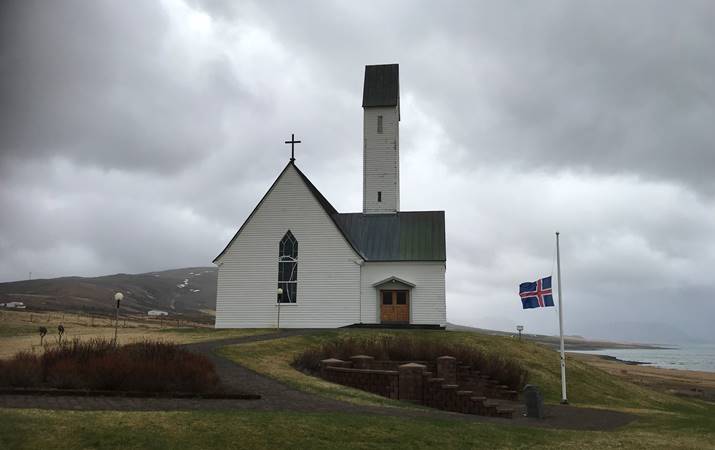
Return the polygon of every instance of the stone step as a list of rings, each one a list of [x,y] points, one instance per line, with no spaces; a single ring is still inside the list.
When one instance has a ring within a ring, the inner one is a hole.
[[[518,398],[518,392],[514,390],[508,390],[503,392],[505,398],[509,399],[510,400],[517,400]]]

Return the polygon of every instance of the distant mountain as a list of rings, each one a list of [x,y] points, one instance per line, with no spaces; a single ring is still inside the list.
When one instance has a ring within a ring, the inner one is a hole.
[[[115,304],[113,298],[115,292],[121,292],[125,295],[121,305],[123,313],[145,314],[150,310],[158,309],[172,314],[196,317],[203,316],[207,318],[215,311],[217,273],[216,267],[195,267],[140,274],[120,274],[89,278],[79,277],[65,277],[0,283],[0,303],[20,301],[27,305],[27,310],[42,310],[108,314],[113,313]]]
[[[612,321],[613,322],[592,323],[590,328],[586,328],[586,332],[590,335],[601,337],[609,336],[613,339],[634,342],[632,341],[650,342],[664,344],[678,344],[697,343],[708,342],[696,335],[691,334],[694,330],[690,330],[686,331],[672,323],[656,322]]]
[[[564,335],[566,350],[595,350],[607,348],[611,349],[616,348],[660,348],[659,346],[650,344],[640,343],[634,341],[628,342],[624,342],[613,339],[590,339],[577,335]],[[450,323],[447,323],[446,329],[456,331],[462,331],[501,336],[516,337],[518,333],[480,328]],[[557,336],[524,333],[522,339],[538,342],[556,348],[560,346],[560,338]]]

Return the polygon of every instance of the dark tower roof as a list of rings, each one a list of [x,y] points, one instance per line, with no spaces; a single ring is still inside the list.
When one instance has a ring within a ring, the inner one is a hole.
[[[391,106],[399,106],[399,64],[388,64],[386,65],[367,65],[365,68],[365,74],[363,96],[363,107]]]

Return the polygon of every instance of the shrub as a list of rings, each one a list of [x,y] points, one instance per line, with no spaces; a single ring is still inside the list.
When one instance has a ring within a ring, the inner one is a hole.
[[[320,361],[329,358],[347,359],[354,355],[363,354],[372,356],[379,360],[408,361],[435,361],[438,357],[447,355],[455,357],[460,364],[467,364],[518,391],[525,385],[528,373],[518,362],[493,354],[487,354],[476,347],[460,343],[452,343],[428,337],[420,337],[408,335],[395,335],[380,334],[369,336],[342,336],[309,348],[294,359],[294,367],[312,374],[317,374],[320,369]]]
[[[9,361],[0,361],[0,386],[23,387],[30,387],[36,385],[40,380],[40,366],[36,356],[28,352],[21,352],[14,355]]]
[[[48,372],[45,379],[48,385],[56,388],[65,389],[78,389],[84,387],[82,378],[77,366],[76,361],[70,360],[57,360],[52,366],[52,370]]]
[[[42,356],[17,354],[14,359],[0,365],[0,385],[16,386],[19,372],[25,373],[24,379],[32,380],[25,386],[38,386],[42,385],[59,388],[71,388],[155,392],[205,392],[218,390],[219,380],[212,362],[204,356],[192,353],[174,344],[154,341],[146,341],[115,347],[111,340],[93,339],[88,341],[73,340],[52,348],[47,348]],[[12,375],[15,384],[5,381]]]

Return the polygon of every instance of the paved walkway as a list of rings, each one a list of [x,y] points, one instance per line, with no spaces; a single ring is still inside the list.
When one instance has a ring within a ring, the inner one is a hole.
[[[387,407],[356,405],[296,390],[276,380],[255,372],[216,354],[215,350],[223,346],[267,340],[310,333],[310,330],[290,330],[270,334],[199,343],[187,345],[190,350],[203,354],[212,360],[224,385],[235,391],[262,395],[260,400],[208,399],[179,399],[20,395],[0,395],[0,408],[31,408],[61,410],[163,411],[188,410],[243,410],[266,411],[329,412],[355,413],[406,417],[487,422],[499,424],[589,430],[610,430],[634,421],[635,416],[620,412],[560,405],[547,405],[547,418],[543,420],[530,419],[522,417],[519,409],[513,420],[461,414],[431,409],[422,410]]]

